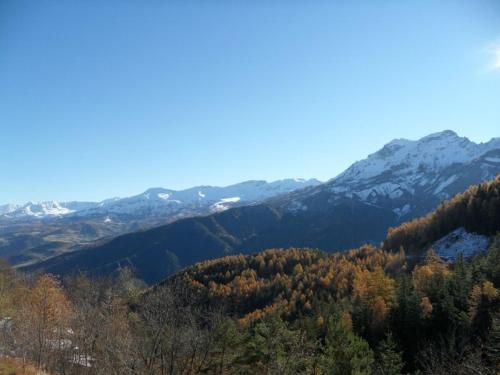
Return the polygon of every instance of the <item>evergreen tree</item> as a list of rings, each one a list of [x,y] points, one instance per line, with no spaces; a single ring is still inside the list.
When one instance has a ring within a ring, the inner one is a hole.
[[[216,375],[221,375],[226,373],[227,369],[233,367],[236,356],[240,348],[242,341],[245,337],[238,329],[233,319],[227,318],[217,316],[215,325],[211,331],[211,359],[208,367],[209,373]]]
[[[486,341],[485,348],[485,354],[488,364],[492,369],[496,373],[500,372],[500,313],[498,313],[493,317],[490,331]]]
[[[404,365],[401,352],[397,351],[396,347],[396,343],[394,342],[391,334],[389,334],[385,340],[380,343],[376,354],[375,373],[379,375],[401,375]]]
[[[246,341],[246,344],[241,355],[237,360],[239,367],[239,373],[244,374],[288,374],[307,373],[306,366],[307,359],[301,349],[299,332],[290,330],[282,319],[277,314],[270,314],[250,328],[249,336]]]
[[[374,362],[373,353],[367,342],[352,332],[338,316],[333,316],[329,318],[327,329],[327,333],[324,346],[319,365],[323,374],[340,375],[367,375],[372,373],[371,368]]]

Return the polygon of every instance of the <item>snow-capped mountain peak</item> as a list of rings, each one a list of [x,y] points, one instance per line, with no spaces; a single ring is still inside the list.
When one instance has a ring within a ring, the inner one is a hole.
[[[406,174],[416,174],[426,171],[437,171],[456,163],[464,163],[469,162],[489,150],[491,146],[487,144],[477,144],[464,137],[460,137],[453,131],[447,130],[442,132],[431,134],[415,141],[404,139],[396,139],[388,143],[380,150],[370,155],[365,159],[355,163],[335,179],[347,181],[364,180],[373,178],[389,172],[401,175]]]
[[[464,137],[460,137],[453,131],[447,130],[442,132],[430,134],[418,140],[394,139],[376,152],[353,164],[345,171],[325,184],[313,189],[312,194],[318,194],[323,197],[328,196],[328,204],[335,206],[347,199],[378,207],[383,207],[392,211],[396,218],[401,221],[426,212],[440,202],[465,189],[472,184],[494,178],[500,171],[500,138],[495,138],[485,143],[475,143]],[[304,194],[295,195],[292,202],[284,203],[285,207],[294,212],[311,206]]]

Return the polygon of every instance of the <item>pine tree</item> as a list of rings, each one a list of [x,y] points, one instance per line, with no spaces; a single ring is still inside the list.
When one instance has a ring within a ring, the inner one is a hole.
[[[244,337],[238,330],[235,321],[229,318],[225,318],[220,316],[215,323],[215,327],[211,331],[211,339],[212,343],[211,352],[211,360],[209,366],[209,368],[214,375],[220,375],[226,373],[226,368],[232,366],[235,360],[236,354]]]
[[[375,369],[375,373],[381,375],[401,375],[404,365],[401,352],[396,350],[396,343],[394,342],[391,334],[389,334],[385,340],[380,343],[377,351]]]
[[[495,373],[500,372],[500,313],[497,313],[492,319],[491,328],[488,335],[485,346],[485,355],[489,364],[495,372]]]
[[[342,319],[337,316],[333,316],[329,318],[323,352],[320,358],[320,367],[324,374],[339,375],[349,375],[353,374],[360,375],[371,374],[371,367],[373,363],[373,353],[366,341],[356,335],[348,329]]]

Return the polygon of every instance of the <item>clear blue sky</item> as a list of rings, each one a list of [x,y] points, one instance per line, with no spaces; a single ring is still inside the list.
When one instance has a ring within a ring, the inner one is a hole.
[[[248,1],[181,1],[83,0],[77,1],[1,0],[0,11],[0,203],[56,199],[98,200],[109,197],[133,195],[153,186],[183,188],[199,184],[223,185],[250,179],[278,179],[288,177],[315,177],[326,181],[354,162],[375,151],[392,138],[418,138],[431,132],[450,129],[479,142],[500,135],[500,3],[496,1]]]

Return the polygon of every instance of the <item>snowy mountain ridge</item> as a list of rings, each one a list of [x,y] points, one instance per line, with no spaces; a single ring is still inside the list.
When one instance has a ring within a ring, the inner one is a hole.
[[[96,216],[113,214],[122,215],[153,215],[172,214],[185,209],[206,208],[208,212],[217,212],[227,209],[236,204],[244,203],[248,204],[258,202],[276,195],[305,187],[319,185],[320,181],[313,179],[285,179],[272,182],[260,181],[248,181],[224,187],[204,186],[199,186],[179,191],[161,188],[152,188],[139,195],[120,199],[118,198],[108,199],[101,202],[63,202],[53,201],[33,203],[29,202],[21,206],[9,204],[0,206],[0,217],[7,219],[34,219],[53,218],[65,216]]]
[[[283,200],[281,205],[293,212],[303,211],[309,208],[314,195],[321,195],[327,199],[327,204],[334,206],[347,200],[355,200],[362,203],[391,210],[399,221],[423,214],[435,205],[461,191],[465,190],[469,185],[493,178],[500,172],[500,138],[494,138],[485,143],[475,143],[464,137],[460,137],[454,131],[446,130],[445,131],[428,135],[418,140],[396,139],[386,144],[383,148],[364,159],[353,164],[341,174],[322,185],[291,195],[287,201]]]
[[[365,159],[355,163],[339,176],[333,179],[337,182],[349,182],[362,181],[377,177],[384,173],[391,172],[397,176],[409,175],[417,177],[427,172],[437,172],[451,165],[468,163],[492,150],[500,149],[500,138],[494,138],[488,142],[477,144],[464,137],[460,137],[454,132],[450,130],[428,135],[418,140],[396,139],[388,143],[380,150],[370,155]]]
[[[500,169],[500,138],[494,138],[488,142],[477,144],[464,137],[460,137],[453,131],[447,130],[442,132],[432,134],[415,141],[402,139],[393,140],[377,152],[370,155],[365,159],[355,163],[343,173],[327,183],[333,191],[341,192],[346,196],[358,198],[365,202],[376,204],[385,199],[396,200],[400,197],[410,201],[409,197],[421,194],[432,195],[440,200],[447,199],[466,186],[462,181],[483,180],[494,178]],[[394,212],[402,216],[412,211],[407,201],[404,206],[394,208]]]

